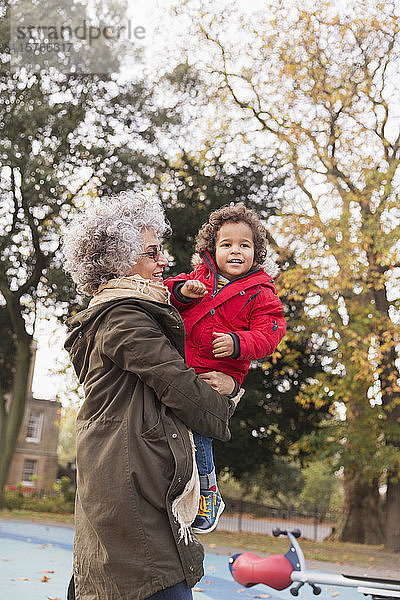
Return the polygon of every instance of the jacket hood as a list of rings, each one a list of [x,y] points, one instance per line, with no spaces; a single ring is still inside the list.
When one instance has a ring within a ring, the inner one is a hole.
[[[95,334],[106,314],[118,304],[129,302],[146,302],[136,298],[122,298],[99,304],[81,311],[67,320],[66,324],[68,332],[64,347],[69,352],[71,360],[80,383],[83,383],[88,370],[90,355],[96,335]]]
[[[280,274],[280,269],[277,263],[273,257],[272,258],[272,253],[270,249],[269,249],[268,253],[261,267],[269,276],[275,279]],[[204,262],[200,254],[196,253],[192,256],[191,263],[193,268],[200,265]],[[209,253],[207,253],[212,259],[215,265],[215,261]]]

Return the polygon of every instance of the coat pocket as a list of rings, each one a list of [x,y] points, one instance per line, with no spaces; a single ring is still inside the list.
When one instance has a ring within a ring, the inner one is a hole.
[[[166,511],[166,495],[174,476],[175,468],[174,458],[165,435],[163,424],[161,418],[157,422],[157,423],[139,436],[132,436],[130,443],[129,458],[130,472],[133,484],[140,497],[141,496],[149,503],[161,511]]]
[[[141,434],[141,437],[146,440],[150,441],[154,440],[154,441],[166,436],[165,435],[164,428],[162,423],[161,416],[159,413],[158,417],[158,421],[152,426]]]

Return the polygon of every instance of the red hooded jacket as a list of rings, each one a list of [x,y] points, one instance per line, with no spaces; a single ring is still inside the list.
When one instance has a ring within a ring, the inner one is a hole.
[[[240,385],[248,371],[252,359],[260,359],[273,353],[286,331],[286,324],[283,315],[283,306],[277,295],[273,279],[261,268],[241,276],[231,281],[221,289],[217,291],[218,273],[214,261],[209,253],[202,251],[201,256],[203,262],[189,274],[183,273],[165,280],[164,283],[171,292],[171,301],[181,314],[185,325],[186,335],[186,363],[198,373],[214,370],[231,375]],[[231,333],[235,343],[234,357],[215,358],[212,352],[213,332]],[[208,292],[206,296],[197,300],[180,301],[179,287],[182,282],[196,279],[205,284]]]

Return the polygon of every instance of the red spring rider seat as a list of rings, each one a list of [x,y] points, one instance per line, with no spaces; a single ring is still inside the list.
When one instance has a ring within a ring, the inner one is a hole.
[[[251,552],[245,552],[231,557],[229,567],[233,577],[241,586],[248,587],[261,583],[277,590],[282,590],[290,586],[292,581],[290,576],[294,569],[290,561],[283,555],[277,554],[267,557],[261,557]]]

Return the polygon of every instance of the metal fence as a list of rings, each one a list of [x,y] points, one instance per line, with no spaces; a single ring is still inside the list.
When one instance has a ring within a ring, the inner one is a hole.
[[[272,535],[273,529],[277,527],[290,530],[298,528],[301,532],[302,537],[316,541],[321,541],[330,535],[334,526],[334,520],[328,518],[322,519],[320,513],[302,513],[293,509],[280,508],[252,502],[231,498],[224,496],[225,510],[219,520],[218,529],[233,532],[243,532]],[[19,488],[7,486],[10,491],[19,491],[25,497],[35,497],[39,498],[60,496],[60,491],[29,488]]]
[[[322,521],[320,513],[301,513],[295,510],[274,507],[256,503],[244,501],[239,499],[228,498],[224,496],[224,501],[226,506],[225,510],[220,518],[218,528],[222,530],[236,532],[245,532],[272,535],[273,529],[277,527],[288,530],[299,528],[303,537],[320,542],[330,535],[335,524],[326,519]]]

